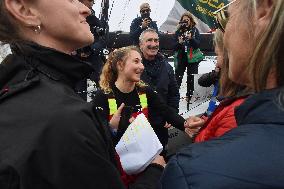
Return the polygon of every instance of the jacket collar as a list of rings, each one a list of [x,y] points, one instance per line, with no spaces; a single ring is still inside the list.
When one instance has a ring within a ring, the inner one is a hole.
[[[148,60],[144,58],[146,57],[142,56],[142,62],[144,65],[144,66],[148,64],[154,64],[156,62],[164,61],[165,59],[165,58],[162,53],[158,52],[156,56],[155,55],[155,59],[151,60]]]
[[[235,114],[236,120],[238,125],[249,124],[284,124],[284,87],[280,87],[282,88],[278,88],[266,90],[263,91],[250,96],[246,99],[244,103],[237,108],[236,107]]]
[[[45,75],[54,80],[60,80],[71,86],[73,88],[76,83],[81,80],[87,77],[92,71],[92,67],[88,62],[84,62],[72,56],[47,47],[44,47],[34,43],[28,42],[20,43],[12,45],[12,50],[13,54],[18,55],[16,56],[22,57],[29,66]]]

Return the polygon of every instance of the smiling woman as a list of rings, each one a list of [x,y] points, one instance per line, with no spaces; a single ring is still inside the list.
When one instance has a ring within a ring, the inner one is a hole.
[[[31,3],[34,1],[21,1],[21,4],[11,0],[2,1],[2,7],[4,8],[2,21],[5,28],[8,27],[17,34],[12,38],[7,36],[12,32],[6,33],[6,39],[3,35],[3,41],[25,40],[34,42],[40,45],[52,48],[65,53],[70,53],[79,48],[92,43],[93,39],[93,35],[91,34],[89,26],[86,21],[86,17],[90,14],[90,10],[77,0],[64,0],[60,1],[52,0],[41,0],[35,3]],[[4,13],[8,11],[8,15]],[[9,21],[5,20],[5,16]],[[5,31],[2,32],[5,36]]]
[[[164,124],[156,124],[155,122],[158,116],[162,117],[162,119],[173,125],[180,130],[184,130],[184,118],[179,115],[174,108],[168,106],[160,95],[149,86],[148,86],[140,79],[145,66],[142,63],[141,52],[137,47],[133,46],[120,48],[110,54],[109,58],[103,68],[100,80],[100,86],[102,90],[99,90],[96,94],[93,102],[96,107],[100,107],[101,118],[104,118],[105,122],[110,124],[106,124],[106,128],[110,128],[117,131],[116,135],[113,137],[116,142],[118,142],[130,124],[130,120],[139,114],[144,113],[163,145],[166,144],[165,139]],[[145,35],[148,33],[142,33],[141,43],[145,43],[142,49],[147,47],[149,43],[156,46],[158,37],[154,30],[154,34],[147,30],[149,35]],[[150,50],[146,52],[150,56],[154,53]],[[144,51],[142,55],[146,55]]]
[[[85,77],[91,70],[87,64],[72,57],[69,53],[93,42],[93,36],[85,18],[90,14],[90,10],[77,0],[0,0],[0,42],[10,44],[13,53],[7,56],[0,66],[0,185],[0,189],[15,188],[50,188],[75,189],[82,188],[87,189],[96,188],[105,189],[114,188],[121,189],[125,188],[121,180],[115,160],[113,147],[107,131],[99,121],[97,115],[92,106],[79,97],[74,91],[74,84]],[[138,184],[144,188],[152,188],[154,181],[140,179]],[[154,170],[154,177],[159,178],[162,169],[151,167],[147,171]],[[141,177],[148,174],[142,173]]]

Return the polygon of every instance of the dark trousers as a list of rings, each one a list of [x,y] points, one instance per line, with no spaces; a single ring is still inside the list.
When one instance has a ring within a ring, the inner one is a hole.
[[[177,83],[179,87],[180,88],[182,81],[184,73],[187,67],[187,95],[190,101],[191,96],[193,95],[194,87],[194,75],[192,74],[197,74],[198,72],[198,68],[199,62],[195,63],[179,62],[176,69],[175,74],[177,82]]]

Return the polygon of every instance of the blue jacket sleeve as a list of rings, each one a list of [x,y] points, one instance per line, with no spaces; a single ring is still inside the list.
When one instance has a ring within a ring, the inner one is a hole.
[[[139,18],[135,18],[132,22],[130,28],[130,35],[132,39],[136,41],[138,38],[139,40],[139,37],[143,30],[140,26],[141,25],[140,20]]]
[[[150,27],[153,29],[155,29],[159,36],[159,31],[157,25],[158,24],[154,21],[152,21]]]
[[[178,162],[176,156],[174,156],[169,162],[166,167],[164,171],[161,179],[161,183],[160,188],[163,189],[171,189],[175,188],[180,189],[187,189],[189,188],[188,185],[186,178],[183,171]]]

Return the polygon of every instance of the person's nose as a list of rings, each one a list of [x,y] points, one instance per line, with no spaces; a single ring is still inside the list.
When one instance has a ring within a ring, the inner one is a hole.
[[[140,62],[140,68],[143,72],[144,70],[144,66],[142,62]]]
[[[78,0],[79,6],[79,10],[80,14],[82,14],[85,18],[91,14],[91,10],[89,8],[79,1]]]
[[[157,42],[155,40],[151,40],[150,45],[152,46],[156,46],[157,44]]]

